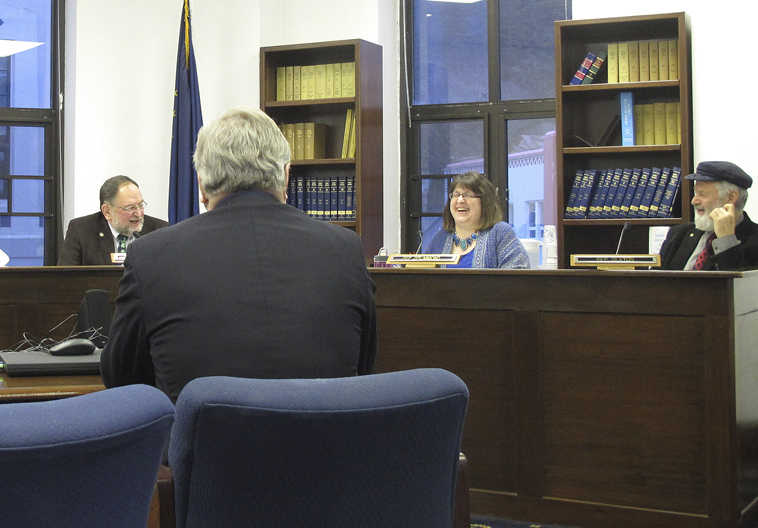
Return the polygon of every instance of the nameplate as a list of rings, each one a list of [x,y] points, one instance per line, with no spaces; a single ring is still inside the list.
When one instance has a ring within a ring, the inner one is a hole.
[[[115,264],[123,264],[126,257],[126,253],[125,252],[121,252],[119,253],[110,253],[110,258],[112,263]]]
[[[394,254],[389,256],[387,263],[389,265],[402,265],[408,268],[432,268],[438,265],[449,264],[457,264],[460,258],[461,254]]]
[[[600,270],[632,270],[638,267],[660,267],[660,255],[656,254],[572,254],[570,257],[570,265],[573,267],[594,267]]]

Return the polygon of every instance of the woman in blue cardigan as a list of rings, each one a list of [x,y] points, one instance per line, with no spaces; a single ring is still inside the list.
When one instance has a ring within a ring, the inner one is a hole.
[[[521,269],[529,268],[529,261],[527,253],[512,228],[502,220],[503,216],[497,200],[495,186],[485,177],[475,172],[469,172],[454,177],[449,187],[449,199],[443,212],[443,229],[435,235],[425,253],[448,253],[461,254],[458,265],[447,265],[447,268],[498,268]]]

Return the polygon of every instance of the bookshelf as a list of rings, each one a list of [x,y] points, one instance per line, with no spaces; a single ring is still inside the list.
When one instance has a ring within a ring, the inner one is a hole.
[[[324,157],[317,159],[292,159],[289,178],[303,177],[307,181],[327,181],[333,178],[353,178],[353,186],[355,215],[353,219],[330,221],[355,231],[361,238],[366,259],[373,257],[382,245],[383,236],[382,197],[383,190],[382,123],[382,47],[361,39],[266,47],[260,48],[260,108],[279,124],[310,122],[326,125]],[[277,68],[292,66],[310,66],[354,62],[354,96],[336,96],[303,99],[277,100]],[[341,154],[345,129],[345,120],[348,109],[354,111],[356,127],[354,157],[343,158]]]
[[[571,253],[611,253],[615,251],[624,222],[631,224],[624,235],[620,253],[648,253],[648,227],[662,225],[673,225],[690,221],[691,211],[689,204],[692,183],[682,178],[692,172],[691,91],[689,34],[685,12],[677,13],[587,20],[555,21],[556,95],[556,128],[557,144],[556,174],[557,236],[559,267],[568,268]],[[630,218],[565,218],[565,210],[577,170],[597,169],[673,167],[681,167],[681,183],[668,217]],[[588,52],[608,54],[608,43],[675,40],[679,79],[652,80],[608,83],[608,62],[601,68],[592,84],[569,85],[570,81]],[[632,92],[636,104],[679,101],[678,123],[681,140],[677,143],[648,144],[635,138],[635,146],[622,146],[620,117],[619,96],[620,92]],[[605,138],[597,146],[586,145],[587,138],[593,145],[601,138]]]

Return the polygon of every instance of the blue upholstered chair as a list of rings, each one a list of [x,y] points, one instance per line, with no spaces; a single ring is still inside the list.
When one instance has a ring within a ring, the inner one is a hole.
[[[272,380],[213,377],[195,379],[186,386],[177,400],[177,417],[170,441],[169,461],[174,475],[176,527],[235,526],[257,526],[353,528],[404,526],[439,528],[452,527],[457,464],[469,390],[458,376],[440,369],[421,369],[338,379]]]
[[[59,528],[116,527],[132,528],[146,525],[157,472],[174,421],[174,408],[170,400],[159,390],[143,385],[132,385],[65,399],[45,402],[0,404],[0,525],[11,527],[40,527],[47,526]]]

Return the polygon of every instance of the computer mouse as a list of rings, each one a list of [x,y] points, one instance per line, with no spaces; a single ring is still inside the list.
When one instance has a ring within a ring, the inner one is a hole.
[[[84,338],[70,338],[72,339],[67,339],[49,348],[50,355],[59,356],[88,355],[93,353],[96,347],[94,343],[88,339]]]

